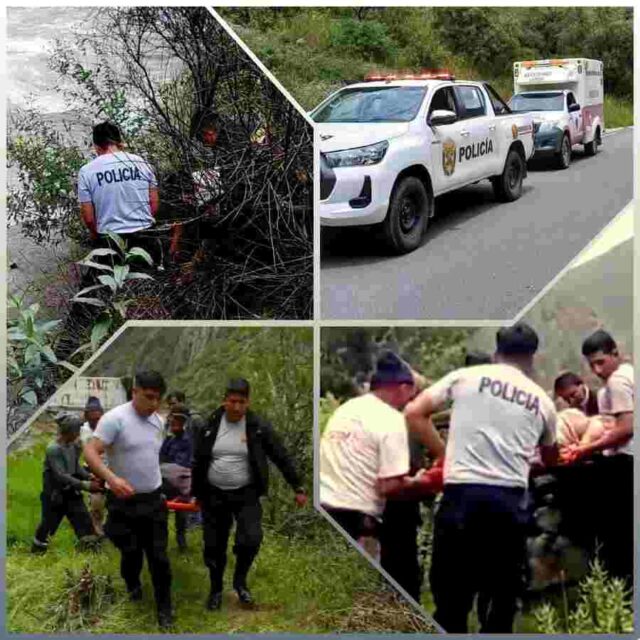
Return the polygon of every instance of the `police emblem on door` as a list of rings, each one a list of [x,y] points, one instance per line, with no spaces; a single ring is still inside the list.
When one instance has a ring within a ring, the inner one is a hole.
[[[515,125],[517,124],[513,124],[511,129],[512,133],[513,139],[516,139],[518,136],[518,127]]]
[[[456,158],[456,146],[454,140],[448,139],[443,142],[442,148],[443,156],[443,169],[445,176],[450,176],[455,172]]]

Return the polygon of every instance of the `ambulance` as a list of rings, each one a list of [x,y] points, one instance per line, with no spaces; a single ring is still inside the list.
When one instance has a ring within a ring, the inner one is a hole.
[[[602,142],[602,135],[605,130],[603,104],[604,97],[603,84],[603,65],[601,61],[582,58],[564,58],[544,60],[515,62],[513,67],[514,81],[514,94],[510,101],[510,108],[517,113],[532,113],[534,120],[535,142],[535,157],[552,157],[559,168],[566,169],[571,161],[572,148],[576,145],[583,145],[585,153],[590,156],[595,155]]]
[[[492,182],[496,197],[505,202],[520,198],[527,173],[526,163],[533,153],[533,117],[528,114],[513,114],[508,106],[488,83],[456,80],[449,72],[436,70],[417,74],[369,75],[364,82],[348,85],[331,95],[310,113],[320,137],[320,222],[324,227],[373,226],[380,230],[390,249],[399,254],[413,251],[421,244],[434,211],[434,197],[486,179]]]

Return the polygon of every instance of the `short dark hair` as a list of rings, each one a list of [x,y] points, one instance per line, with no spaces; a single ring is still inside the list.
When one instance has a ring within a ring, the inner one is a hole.
[[[122,143],[122,136],[119,128],[116,124],[106,121],[93,126],[92,136],[94,144],[99,147],[105,147],[111,144],[118,144]]]
[[[167,394],[167,400],[174,399],[180,403],[185,403],[186,399],[186,396],[184,392],[179,390],[173,390]]]
[[[533,328],[524,322],[520,322],[510,327],[501,328],[496,335],[497,352],[503,355],[513,355],[511,356],[524,355],[531,356],[537,351],[539,340],[537,335]]]
[[[605,354],[611,354],[618,349],[616,342],[610,334],[603,330],[597,330],[587,338],[584,341],[582,345],[582,352],[583,356],[587,357],[599,351],[603,352]]]
[[[242,378],[236,378],[228,381],[225,392],[225,397],[226,397],[232,394],[241,395],[248,398],[250,393],[250,387],[249,383],[246,379]]]
[[[133,382],[133,387],[136,388],[153,389],[159,391],[161,396],[165,394],[166,390],[166,385],[163,376],[158,372],[151,370],[145,370],[136,372]]]
[[[561,374],[555,379],[554,384],[554,393],[557,394],[561,391],[570,387],[583,384],[583,379],[578,375],[572,372],[566,372]]]
[[[187,421],[190,416],[190,413],[187,407],[183,403],[179,403],[169,412],[169,418],[176,417],[181,418],[183,425]]]
[[[467,353],[465,357],[464,366],[467,367],[479,365],[484,364],[491,364],[493,361],[491,355],[487,353],[483,352],[476,351],[472,351]]]

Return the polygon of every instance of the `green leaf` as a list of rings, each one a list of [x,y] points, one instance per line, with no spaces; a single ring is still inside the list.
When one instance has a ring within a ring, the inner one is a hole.
[[[7,362],[8,368],[12,371],[18,376],[22,376],[22,370],[16,359],[10,356],[7,356]]]
[[[104,286],[108,286],[114,294],[117,290],[118,286],[116,281],[114,277],[109,275],[101,275],[97,278],[102,284]]]
[[[113,268],[111,266],[105,265],[99,263],[88,261],[81,261],[76,264],[100,270],[104,270],[113,272]]]
[[[112,317],[103,313],[94,323],[91,333],[91,340],[92,350],[96,351],[99,345],[109,333],[112,323]]]
[[[132,272],[127,275],[126,280],[145,279],[150,280],[154,280],[154,277],[148,274],[143,273],[139,272]]]
[[[76,355],[84,352],[91,349],[92,347],[91,343],[87,342],[74,351],[69,357],[72,358]]]
[[[49,332],[52,330],[62,322],[61,320],[52,320],[54,321],[36,322],[36,327],[37,331],[44,334]]]
[[[110,255],[118,255],[118,252],[112,249],[108,248],[100,248],[91,251],[84,259],[85,261],[89,261],[96,256],[100,257]]]
[[[46,358],[52,363],[57,363],[57,358],[50,346],[46,345],[42,347],[41,352],[44,356]]]
[[[20,397],[22,401],[32,406],[37,405],[38,401],[36,393],[33,389],[29,388],[24,388],[20,394]]]
[[[25,333],[19,329],[15,328],[10,328],[7,333],[8,340],[23,341],[28,339]]]
[[[130,249],[126,256],[126,262],[134,261],[136,258],[140,258],[144,261],[151,266],[153,265],[153,260],[148,252],[140,247],[134,247]]]
[[[8,296],[9,300],[9,305],[14,308],[19,309],[21,308],[22,304],[22,298],[18,298],[17,296],[13,294],[9,294]]]
[[[126,245],[124,240],[117,234],[111,231],[107,231],[106,234],[116,245],[120,250],[123,255],[124,255],[126,249]]]
[[[87,287],[76,293],[76,297],[80,296],[81,297],[85,294],[91,291],[103,288],[104,285],[92,285],[94,286]]]
[[[121,317],[123,319],[127,318],[126,317],[126,312],[127,308],[132,301],[128,300],[124,300],[126,301],[117,302],[113,303],[113,307],[114,307]]]
[[[77,297],[77,296],[72,299],[73,302],[78,302],[93,305],[91,306],[103,307],[107,306],[106,303],[99,299],[93,298]]]
[[[129,265],[118,265],[114,267],[114,277],[117,284],[118,288],[122,287],[130,269]]]
[[[24,357],[25,363],[29,363],[35,360],[37,356],[39,356],[41,349],[39,345],[35,344],[29,344],[25,351]]]
[[[33,318],[37,314],[40,308],[40,307],[39,303],[33,303],[33,304],[29,306],[29,310]]]

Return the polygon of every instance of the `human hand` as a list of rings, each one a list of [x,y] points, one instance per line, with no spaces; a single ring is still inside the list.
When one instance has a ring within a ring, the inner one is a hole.
[[[96,479],[92,479],[89,483],[89,492],[92,493],[101,493],[103,490],[103,483],[102,483]]]
[[[131,485],[124,479],[119,477],[115,477],[109,481],[109,486],[112,492],[119,498],[128,498],[134,495],[135,491]]]

